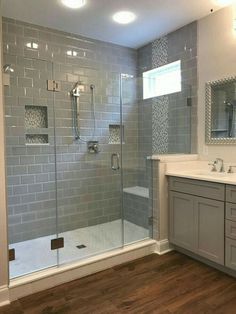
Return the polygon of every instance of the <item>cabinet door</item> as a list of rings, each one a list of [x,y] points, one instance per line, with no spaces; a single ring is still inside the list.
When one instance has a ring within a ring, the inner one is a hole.
[[[226,266],[234,270],[236,270],[236,240],[231,240],[233,239],[226,238]]]
[[[170,215],[169,219],[170,235],[170,242],[188,250],[194,251],[194,196],[188,195],[183,193],[173,192],[171,191],[169,195],[169,199],[170,205],[169,203],[170,212],[169,210]]]
[[[236,221],[225,220],[225,233],[226,237],[236,240]]]
[[[195,199],[196,223],[197,228],[196,233],[196,245],[197,253],[202,256],[210,260],[220,264],[224,265],[224,202],[202,198],[197,196]]]
[[[236,204],[228,203],[226,203],[226,219],[233,221],[236,221]]]

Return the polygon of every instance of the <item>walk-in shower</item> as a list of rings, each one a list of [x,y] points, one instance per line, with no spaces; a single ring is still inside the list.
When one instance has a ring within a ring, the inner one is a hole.
[[[226,101],[224,102],[226,107],[226,111],[228,115],[228,137],[234,137],[235,135],[235,114],[236,104],[236,100],[232,100],[234,101]]]
[[[156,240],[158,236],[158,215],[157,200],[153,197],[154,183],[156,192],[158,188],[156,180],[157,171],[150,156],[156,153],[187,153],[191,151],[191,104],[191,89],[187,80],[182,82],[182,91],[176,94],[148,99],[142,99],[143,81],[141,73],[137,78],[137,54],[135,50],[71,35],[15,21],[4,19],[4,63],[10,79],[4,86],[6,162],[7,166],[9,243],[10,253],[10,278],[17,277],[48,268],[87,259],[115,249],[122,250],[132,244],[152,238],[154,223]],[[33,40],[38,43],[36,48],[23,44]],[[17,51],[14,42],[23,43]],[[74,49],[76,54],[69,55],[65,52]],[[141,62],[148,61],[145,52]],[[56,84],[56,88],[50,88],[51,84]],[[189,57],[183,52],[185,58]]]
[[[11,60],[16,71],[10,73],[11,83],[5,87],[5,96],[7,160],[9,236],[11,254],[10,273],[12,278],[50,267],[83,259],[145,239],[152,237],[152,203],[150,195],[152,179],[151,172],[145,186],[140,185],[139,180],[141,173],[139,168],[138,145],[138,102],[136,90],[136,82],[133,77],[130,82],[118,73],[112,81],[108,80],[105,88],[91,82],[77,82],[60,81],[61,91],[46,91],[47,81],[57,79],[54,75],[55,64],[49,61],[5,54],[5,61]],[[101,96],[104,89],[110,96],[109,103],[103,104]],[[143,174],[148,171],[146,165],[142,170]],[[17,94],[21,89],[25,96],[21,96]],[[92,153],[91,142],[97,153]],[[20,77],[24,74],[24,80]]]

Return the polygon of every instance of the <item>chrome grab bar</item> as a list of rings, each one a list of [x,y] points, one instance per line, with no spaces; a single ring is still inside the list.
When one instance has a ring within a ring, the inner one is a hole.
[[[111,156],[111,169],[115,171],[119,170],[120,168],[120,157],[118,153],[113,153]],[[116,161],[116,166],[115,163],[115,159]]]

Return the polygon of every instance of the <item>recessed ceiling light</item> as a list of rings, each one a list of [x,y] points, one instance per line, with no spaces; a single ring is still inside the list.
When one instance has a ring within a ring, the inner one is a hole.
[[[30,42],[26,43],[26,46],[27,48],[38,49],[39,45],[37,43],[33,42]]]
[[[80,8],[86,4],[86,0],[61,0],[62,4],[72,9],[76,9]]]
[[[236,3],[236,0],[216,0],[217,4],[221,6],[225,6],[230,5],[234,3]]]
[[[69,56],[71,56],[75,57],[79,54],[75,51],[73,50],[69,50],[65,53]]]
[[[133,22],[135,20],[136,16],[133,12],[127,11],[122,11],[115,13],[113,16],[113,20],[118,23],[123,24],[127,24]]]

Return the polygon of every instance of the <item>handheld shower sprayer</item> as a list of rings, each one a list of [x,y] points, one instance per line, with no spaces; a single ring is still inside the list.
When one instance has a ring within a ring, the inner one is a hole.
[[[79,97],[81,96],[81,92],[85,92],[85,87],[82,83],[81,81],[77,81],[70,92],[72,104],[72,111],[73,125],[75,140],[80,140],[83,142],[80,135],[80,101]],[[91,103],[93,118],[93,131],[92,138],[94,138],[96,129],[95,108],[95,94],[94,96],[95,85],[91,83],[90,87],[91,93]]]
[[[83,90],[84,86],[83,86],[81,81],[77,81],[74,86],[70,93],[71,94],[72,102],[73,117],[73,121],[75,137],[76,140],[80,139],[80,129],[79,122],[80,108],[79,99],[81,90]]]
[[[235,115],[236,103],[236,99],[229,101],[224,101],[225,107],[225,109],[228,113],[228,136],[230,137],[234,137],[235,135]]]
[[[80,81],[76,82],[76,83],[71,91],[71,95],[74,97],[80,97],[80,94],[82,83]]]

